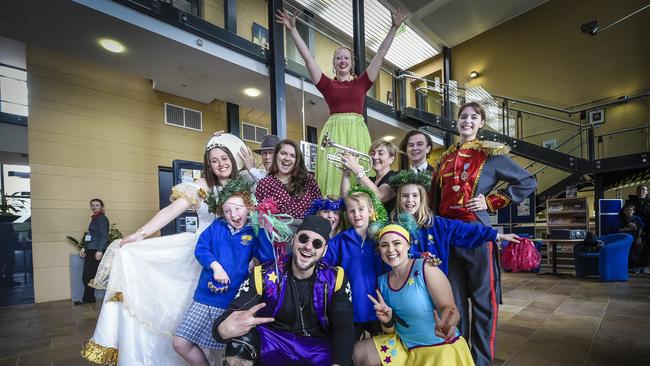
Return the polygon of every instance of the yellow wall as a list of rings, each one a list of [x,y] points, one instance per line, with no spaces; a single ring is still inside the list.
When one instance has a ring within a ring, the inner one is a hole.
[[[585,0],[565,1],[552,0],[518,17],[452,48],[452,78],[460,84],[480,85],[491,93],[520,98],[562,107],[570,107],[589,102],[642,92],[650,90],[650,75],[647,71],[650,52],[646,46],[648,33],[646,27],[650,17],[647,12],[639,14],[596,36],[580,33],[580,24],[595,19],[599,20],[601,28],[639,8],[647,2],[642,0],[615,2],[604,0],[589,1]],[[648,121],[650,116],[649,103],[633,103],[607,108],[605,125],[597,130],[597,134],[640,125]],[[557,134],[554,129],[565,127],[564,136],[576,130],[560,124],[534,118],[525,122],[525,135],[547,132],[534,140],[540,142]],[[608,154],[622,154],[630,150],[626,146],[644,144],[642,134],[628,135],[625,143],[607,145]],[[472,69],[482,74],[477,79],[469,80],[469,73]],[[578,121],[578,116],[562,116],[562,118]]]
[[[203,0],[203,9],[202,18],[207,21],[224,29],[224,4],[223,0]]]
[[[157,167],[171,165],[173,160],[178,159],[201,162],[205,143],[214,131],[225,130],[225,103],[221,101],[204,104],[153,90],[151,80],[124,74],[112,69],[29,46],[27,50],[30,119],[28,127],[31,174],[33,257],[36,302],[70,298],[68,254],[76,249],[64,239],[68,234],[77,237],[87,228],[90,212],[88,206],[89,198],[98,197],[104,200],[108,217],[124,234],[133,232],[147,221],[159,208]],[[165,101],[203,112],[203,132],[196,131],[165,125],[163,107]],[[240,120],[270,128],[269,114],[240,107]],[[288,123],[289,138],[300,139],[300,124]],[[254,149],[260,145],[250,144]]]

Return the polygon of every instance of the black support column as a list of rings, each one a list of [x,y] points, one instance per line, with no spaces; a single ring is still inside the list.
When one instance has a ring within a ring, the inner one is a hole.
[[[241,135],[239,119],[239,107],[237,104],[233,104],[228,102],[226,106],[226,114],[227,128],[227,132],[241,138]]]
[[[452,109],[450,100],[449,95],[449,83],[451,79],[451,49],[445,46],[442,50],[443,60],[443,65],[444,101],[442,117],[451,121],[455,118],[452,114]],[[449,147],[452,143],[452,133],[446,133],[443,138],[444,140],[445,148]]]
[[[281,139],[287,139],[286,103],[285,88],[285,70],[284,47],[284,34],[283,25],[275,22],[275,13],[283,8],[283,0],[267,0],[268,2],[269,54],[270,93],[271,105],[271,127],[272,133],[276,135]]]
[[[237,0],[224,0],[224,25],[226,30],[231,32],[237,34],[237,15],[236,6]]]
[[[353,38],[354,44],[353,48],[356,59],[354,71],[356,75],[360,75],[364,72],[366,68],[365,45],[365,17],[364,0],[352,0],[353,12]],[[367,108],[364,103],[363,116],[367,124]]]

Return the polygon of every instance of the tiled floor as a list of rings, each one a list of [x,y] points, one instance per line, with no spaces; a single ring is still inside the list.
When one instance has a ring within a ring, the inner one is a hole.
[[[557,278],[530,274],[503,274],[504,304],[501,309],[497,341],[497,359],[495,364],[512,365],[608,365],[647,365],[650,361],[650,277],[641,276],[624,283],[601,283],[594,279]],[[85,365],[79,354],[82,342],[92,334],[98,312],[98,306],[74,306],[68,301],[58,301],[32,305],[24,305],[0,308],[0,366]]]

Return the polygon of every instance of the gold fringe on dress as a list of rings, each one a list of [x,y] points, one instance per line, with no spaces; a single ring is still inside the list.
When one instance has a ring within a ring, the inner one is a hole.
[[[118,358],[119,354],[118,349],[110,347],[105,347],[95,343],[92,339],[86,343],[82,349],[81,354],[83,358],[92,363],[100,365],[116,366],[118,362]]]
[[[107,301],[112,302],[123,302],[123,293],[121,292],[117,292],[111,296]]]

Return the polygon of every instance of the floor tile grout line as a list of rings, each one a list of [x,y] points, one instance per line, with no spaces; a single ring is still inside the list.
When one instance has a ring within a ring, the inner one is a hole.
[[[599,320],[597,328],[592,337],[590,347],[587,353],[587,356],[583,362],[583,366],[587,365],[588,362],[591,356],[591,353],[598,333],[601,327],[602,323],[603,320],[612,297],[608,297],[608,299],[607,303]]]
[[[506,360],[505,361],[503,366],[507,366],[509,361],[515,357],[519,352],[531,339],[539,330],[541,328],[537,327],[536,327],[534,332],[529,336],[526,342],[525,342],[511,354],[511,356]],[[565,301],[571,296],[569,294],[556,308],[554,312],[548,315],[547,317],[541,325],[543,326],[543,325],[548,319],[552,314],[554,314],[561,305]],[[558,281],[558,282],[544,292],[544,294],[546,294],[552,289],[560,283],[562,281]],[[526,284],[534,281],[531,279]],[[518,314],[521,310],[517,312]],[[518,287],[519,288],[523,286],[525,285]]]

